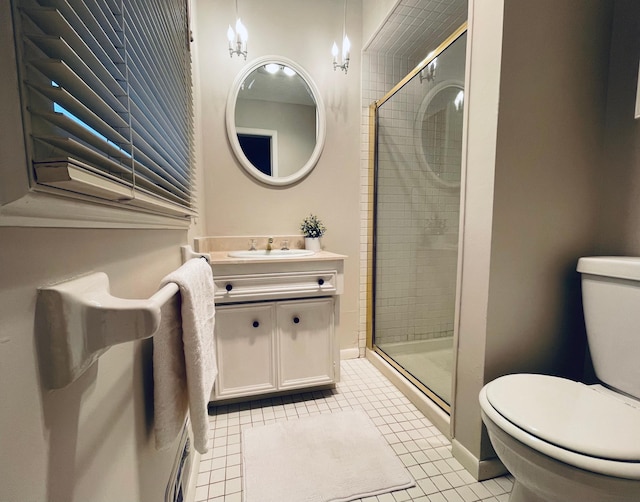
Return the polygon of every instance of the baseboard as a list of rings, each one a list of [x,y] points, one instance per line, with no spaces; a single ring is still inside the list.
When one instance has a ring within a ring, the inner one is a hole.
[[[373,351],[366,349],[366,356],[367,359],[409,399],[430,422],[447,438],[451,440],[450,416],[420,391],[410,382],[381,357]]]
[[[347,349],[341,349],[340,352],[340,359],[342,360],[359,358],[359,349],[357,348],[351,348]]]
[[[496,457],[484,460],[480,460],[461,444],[456,439],[452,439],[452,453],[455,459],[477,480],[481,481],[508,474],[507,470],[499,459]]]

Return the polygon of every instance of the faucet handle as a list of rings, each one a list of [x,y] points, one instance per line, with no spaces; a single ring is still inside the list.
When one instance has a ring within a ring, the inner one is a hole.
[[[249,251],[256,251],[257,249],[256,247],[257,243],[257,239],[250,239],[249,242],[250,248],[249,246]]]
[[[289,250],[289,240],[285,239],[281,241],[281,250]]]

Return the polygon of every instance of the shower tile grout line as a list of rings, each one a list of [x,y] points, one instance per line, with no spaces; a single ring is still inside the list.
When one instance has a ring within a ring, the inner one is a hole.
[[[513,481],[511,475],[480,482],[476,481],[451,454],[451,443],[418,410],[411,402],[364,358],[341,361],[342,379],[333,390],[312,391],[291,395],[215,407],[210,417],[209,450],[201,459],[196,486],[195,502],[242,502],[241,432],[246,428],[315,415],[355,409],[365,411],[414,478],[416,487],[358,500],[354,502],[507,502]]]

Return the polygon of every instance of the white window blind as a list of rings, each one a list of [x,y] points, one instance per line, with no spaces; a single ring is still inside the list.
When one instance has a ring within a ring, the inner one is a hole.
[[[187,0],[14,0],[18,56],[21,66],[26,132],[34,187],[80,194],[158,212],[182,216],[194,214],[195,202],[193,173],[193,123],[191,69]]]

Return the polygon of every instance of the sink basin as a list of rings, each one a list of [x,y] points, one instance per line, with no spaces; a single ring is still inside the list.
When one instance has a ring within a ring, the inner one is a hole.
[[[265,250],[255,250],[251,251],[247,250],[233,251],[229,252],[228,256],[233,258],[252,259],[279,259],[301,257],[314,255],[315,251],[303,249],[274,250],[269,251]]]

